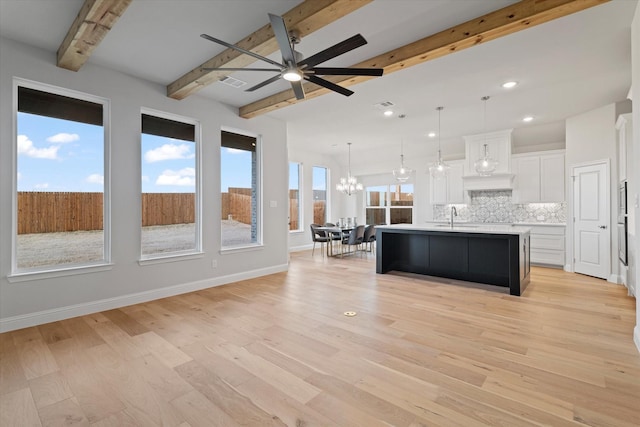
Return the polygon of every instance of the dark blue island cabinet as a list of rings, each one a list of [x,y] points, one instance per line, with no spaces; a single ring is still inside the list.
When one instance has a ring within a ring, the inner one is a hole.
[[[497,226],[456,226],[452,227],[440,225],[420,226],[405,224],[388,226],[376,226],[376,243],[377,247],[376,272],[382,274],[392,271],[400,271],[488,284],[508,287],[511,295],[521,296],[530,280],[530,237],[528,228],[505,225]]]

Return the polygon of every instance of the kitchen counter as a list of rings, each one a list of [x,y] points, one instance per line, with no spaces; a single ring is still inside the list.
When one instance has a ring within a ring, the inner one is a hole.
[[[522,226],[500,225],[481,225],[459,224],[452,228],[447,224],[428,224],[422,225],[398,224],[387,226],[376,226],[376,272],[382,274],[392,271],[401,271],[489,284],[508,287],[511,295],[521,295],[529,282],[530,262],[530,228]]]
[[[454,226],[452,227],[447,223],[439,223],[419,225],[409,224],[399,224],[384,226],[376,226],[376,229],[395,229],[418,230],[443,231],[461,233],[470,233],[468,232],[487,234],[509,234],[520,235],[530,232],[530,228],[524,225],[498,224],[457,223],[454,222]]]

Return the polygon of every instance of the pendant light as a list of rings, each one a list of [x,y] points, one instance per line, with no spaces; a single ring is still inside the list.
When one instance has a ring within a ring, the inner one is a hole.
[[[346,178],[340,178],[340,182],[336,186],[336,190],[345,194],[349,196],[359,191],[363,191],[363,185],[357,182],[357,179],[351,175],[350,158],[350,149],[351,143],[348,143],[348,174]]]
[[[475,161],[474,166],[477,173],[481,176],[491,176],[498,166],[498,162],[494,159],[490,157],[488,149],[488,145],[486,142],[486,101],[491,97],[485,96],[480,99],[484,102],[484,138],[485,142],[483,145],[483,153],[482,157]]]
[[[405,167],[404,164],[403,146],[403,142],[401,139],[401,154],[400,158],[401,160],[400,169],[393,169],[393,175],[397,181],[403,183],[410,179],[413,170]]]
[[[429,172],[431,176],[435,179],[440,179],[446,176],[450,168],[450,166],[443,161],[441,155],[441,111],[445,108],[441,106],[436,108],[438,112],[438,154],[437,161],[429,167]]]

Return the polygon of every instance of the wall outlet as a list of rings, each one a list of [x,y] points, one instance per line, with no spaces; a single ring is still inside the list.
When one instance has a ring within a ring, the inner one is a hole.
[[[270,207],[272,208],[276,208],[277,206],[277,201],[272,200],[271,202],[270,200]]]
[[[214,269],[218,267],[218,265],[217,260],[213,259],[211,264]]]

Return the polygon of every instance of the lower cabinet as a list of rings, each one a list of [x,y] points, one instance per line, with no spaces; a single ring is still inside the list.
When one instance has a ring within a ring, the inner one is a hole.
[[[530,253],[531,264],[559,266],[565,266],[565,226],[535,225],[526,225],[531,228],[530,241],[531,246]]]

